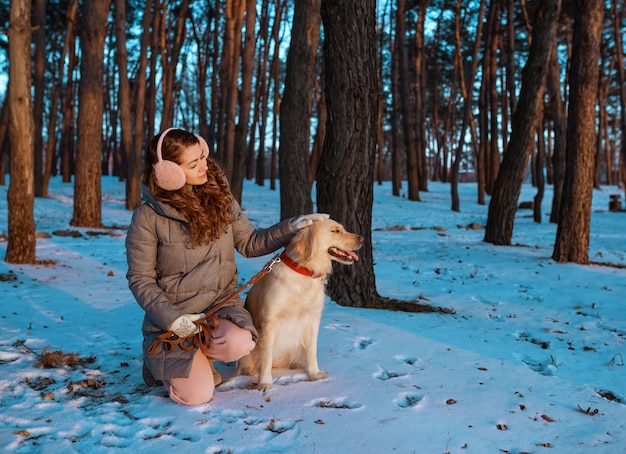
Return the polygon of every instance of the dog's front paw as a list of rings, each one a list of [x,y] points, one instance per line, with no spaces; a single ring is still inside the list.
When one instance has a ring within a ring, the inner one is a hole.
[[[271,383],[259,383],[258,385],[257,383],[257,388],[260,392],[264,392],[269,390],[273,388],[273,384]]]
[[[327,378],[330,376],[324,372],[317,370],[319,371],[312,372],[308,372],[308,376],[310,381],[313,381]]]

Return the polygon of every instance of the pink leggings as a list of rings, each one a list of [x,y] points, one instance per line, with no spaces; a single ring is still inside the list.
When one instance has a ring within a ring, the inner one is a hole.
[[[215,388],[212,369],[209,361],[216,360],[227,362],[235,361],[248,354],[255,346],[251,332],[236,325],[228,320],[220,319],[218,329],[213,331],[208,356],[206,356],[198,349],[193,359],[189,376],[185,378],[176,378],[164,383],[169,392],[170,398],[178,403],[186,405],[198,405],[206,403],[212,399]]]

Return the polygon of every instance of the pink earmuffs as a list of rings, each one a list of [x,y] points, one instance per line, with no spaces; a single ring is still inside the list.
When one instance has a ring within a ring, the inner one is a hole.
[[[186,182],[186,177],[182,168],[176,163],[162,158],[162,144],[165,137],[170,131],[179,128],[168,128],[161,133],[156,147],[157,161],[153,166],[155,180],[157,185],[161,188],[168,191],[174,191],[182,188]],[[209,148],[207,143],[201,136],[196,135],[204,152],[209,156]]]

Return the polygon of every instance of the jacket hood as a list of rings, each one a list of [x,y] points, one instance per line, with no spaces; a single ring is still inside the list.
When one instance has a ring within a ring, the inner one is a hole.
[[[152,193],[142,180],[141,185],[141,192],[142,198],[145,204],[149,206],[158,214],[162,216],[170,218],[176,220],[185,221],[184,217],[173,207],[157,200]]]

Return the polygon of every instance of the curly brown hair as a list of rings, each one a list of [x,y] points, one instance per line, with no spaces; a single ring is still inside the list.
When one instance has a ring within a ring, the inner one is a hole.
[[[198,186],[185,185],[181,189],[173,191],[164,190],[158,186],[154,177],[153,167],[157,160],[156,149],[160,134],[150,140],[146,150],[143,174],[143,182],[157,200],[175,208],[187,222],[193,245],[205,245],[227,232],[228,227],[234,220],[235,216],[232,209],[233,197],[223,171],[211,157],[207,157],[207,182]],[[195,134],[179,129],[169,131],[164,139],[161,146],[162,158],[180,164],[181,155],[185,149],[200,142]]]

